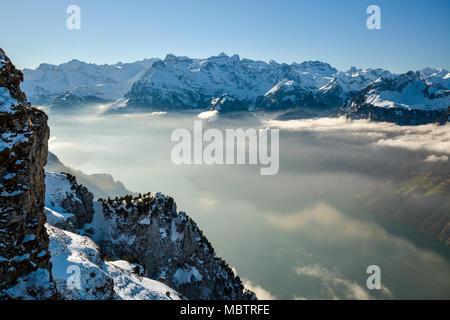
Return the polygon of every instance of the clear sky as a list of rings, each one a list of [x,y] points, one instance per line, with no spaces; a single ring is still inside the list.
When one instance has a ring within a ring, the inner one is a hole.
[[[404,72],[428,66],[450,69],[450,0],[444,0],[312,0],[308,1],[296,0],[184,0],[180,1],[168,0],[159,1],[145,0],[110,1],[98,0],[33,0],[11,1],[1,0],[0,13],[0,45],[19,68],[36,67],[43,62],[58,64],[74,58],[88,62],[100,63],[129,62],[151,57],[164,57],[169,53],[194,57],[207,57],[224,52],[230,55],[236,53],[243,57],[267,61],[272,58],[278,62],[300,62],[306,60],[319,60],[327,62],[343,71],[351,66],[385,68],[395,72]],[[81,8],[81,30],[70,30],[66,29],[67,7],[73,3]],[[369,30],[366,26],[367,15],[366,10],[371,3],[381,7],[381,30]]]

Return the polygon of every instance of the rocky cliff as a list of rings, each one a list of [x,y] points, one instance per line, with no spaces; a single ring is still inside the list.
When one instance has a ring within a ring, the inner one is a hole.
[[[50,251],[52,256],[53,272],[59,291],[66,297],[77,299],[113,299],[124,294],[122,288],[115,288],[129,282],[134,286],[136,281],[131,278],[140,276],[156,283],[167,285],[189,299],[255,299],[254,294],[246,290],[226,262],[216,256],[214,250],[194,221],[183,212],[177,212],[174,200],[159,193],[150,193],[136,197],[130,196],[93,202],[91,193],[85,188],[79,185],[74,177],[69,174],[46,173],[46,211],[49,224],[47,228],[50,235]],[[70,256],[72,264],[80,266],[82,274],[93,273],[96,277],[83,276],[84,286],[89,292],[80,292],[66,286],[68,275],[63,272],[70,264],[66,261]],[[122,266],[131,264],[136,268],[143,269],[136,275],[131,275],[123,270],[118,274],[117,265]],[[155,293],[150,294],[147,288],[140,293],[139,297],[151,296],[164,297]],[[179,293],[170,295],[171,299],[178,297]],[[127,299],[134,298],[128,294]],[[114,278],[120,275],[119,279]]]
[[[22,73],[16,69],[4,52],[0,48],[0,192],[0,298],[51,298],[56,296],[56,288],[51,275],[50,255],[48,251],[49,239],[44,225],[46,221],[44,210],[45,177],[44,168],[47,157],[47,143],[49,135],[49,129],[47,125],[47,116],[41,111],[30,106],[19,86],[23,78]]]
[[[95,238],[104,254],[115,259],[130,259],[144,265],[146,276],[153,279],[160,279],[190,299],[256,299],[255,295],[251,292],[246,290],[239,279],[225,261],[217,257],[212,246],[192,219],[183,212],[177,212],[174,200],[159,193],[150,193],[134,198],[130,196],[119,199],[102,201],[102,210],[97,210],[94,219]]]
[[[448,70],[428,68],[397,75],[383,69],[358,69],[353,67],[346,71],[339,71],[326,63],[318,61],[308,61],[290,64],[242,59],[237,55],[229,56],[222,54],[204,59],[194,59],[168,54],[164,60],[152,59],[127,65],[117,71],[117,65],[98,66],[77,61],[73,61],[58,66],[42,65],[37,70],[26,70],[25,88],[33,100],[48,104],[53,107],[60,104],[71,104],[79,108],[82,104],[102,101],[106,97],[115,98],[108,112],[136,112],[149,109],[162,110],[174,110],[195,109],[199,111],[214,110],[222,117],[248,117],[256,111],[280,113],[282,120],[328,116],[338,113],[353,119],[367,119],[413,125],[440,121],[449,106],[450,75]],[[114,86],[110,83],[114,78]]]

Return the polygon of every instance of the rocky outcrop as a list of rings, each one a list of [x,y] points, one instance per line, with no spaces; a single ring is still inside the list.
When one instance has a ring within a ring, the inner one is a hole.
[[[49,129],[47,125],[47,116],[41,111],[30,106],[19,86],[23,78],[22,73],[16,69],[4,52],[0,48],[0,192],[0,298],[21,298],[25,299],[40,298],[51,298],[56,296],[56,288],[50,273],[51,266],[48,248],[49,239],[44,226],[46,219],[44,212],[45,175],[44,168],[47,157],[47,143],[49,135]]]
[[[46,173],[46,211],[49,224],[47,228],[51,238],[50,251],[52,256],[53,272],[59,291],[63,296],[72,299],[116,299],[114,292],[119,292],[120,297],[133,298],[121,287],[143,282],[147,283],[139,297],[176,298],[176,295],[161,297],[158,290],[149,292],[149,288],[166,284],[190,299],[254,299],[254,294],[245,290],[240,280],[222,259],[216,257],[213,248],[197,226],[184,212],[177,213],[173,199],[158,193],[151,193],[134,198],[130,196],[97,202],[92,202],[92,196],[87,189],[78,185],[74,177],[66,174]],[[61,271],[74,264],[79,265],[82,275],[92,274],[92,280],[89,275],[83,277],[85,292],[66,286],[68,275]],[[114,262],[121,259],[120,264],[131,263],[139,267],[138,278],[125,271],[116,270]],[[148,280],[139,280],[141,276]],[[119,279],[111,279],[111,275]],[[86,268],[86,263],[92,267]]]
[[[118,259],[126,259],[140,263],[144,266],[146,276],[153,279],[160,279],[189,299],[254,299],[255,295],[244,288],[240,280],[223,260],[215,256],[214,249],[193,220],[183,212],[177,213],[175,201],[171,198],[158,193],[149,193],[137,198],[127,197],[115,200],[104,200],[102,204],[103,217],[97,219],[104,222],[97,225],[96,235],[101,249],[105,255]]]
[[[49,223],[57,227],[73,232],[83,228],[86,223],[91,223],[93,216],[93,194],[85,187],[78,184],[76,178],[70,174],[66,173],[57,174],[55,173],[46,173],[46,187],[45,208]]]

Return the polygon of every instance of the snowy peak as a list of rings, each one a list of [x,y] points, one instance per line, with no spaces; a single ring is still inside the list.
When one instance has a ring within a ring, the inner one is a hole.
[[[238,55],[229,56],[222,54],[205,59],[190,59],[186,57],[176,57],[172,55],[168,55],[163,62],[157,62],[148,70],[141,79],[134,84],[131,91],[125,95],[129,98],[128,105],[132,107],[155,107],[171,109],[182,108],[188,109],[209,107],[206,102],[225,95],[232,96],[238,100],[247,104],[247,110],[257,108],[257,99],[279,90],[282,84],[297,83],[296,88],[313,93],[334,80],[338,71],[326,63],[318,61],[307,61],[300,64],[279,64],[273,61],[268,63],[261,61],[255,61],[248,59],[241,59]]]
[[[63,96],[68,94],[76,96],[78,100],[90,96],[105,100],[115,100],[123,96],[131,87],[134,81],[141,77],[147,68],[151,66],[156,59],[148,59],[131,63],[118,63],[111,65],[103,65],[89,64],[75,59],[59,65],[42,64],[36,69],[23,69],[25,79],[24,84],[24,89],[27,93],[32,103],[39,104],[58,103],[58,97]]]
[[[450,73],[443,69],[425,68],[416,72],[412,71],[404,74],[394,74],[386,70],[375,68],[361,69],[353,67],[346,71],[339,71],[327,63],[319,61],[306,61],[293,64],[258,61],[240,57],[236,54],[230,56],[224,53],[218,55],[202,59],[168,54],[163,60],[151,59],[129,64],[101,65],[89,64],[76,60],[57,66],[43,64],[37,70],[25,70],[25,87],[28,94],[35,101],[77,105],[81,103],[115,101],[111,106],[114,112],[133,112],[143,109],[168,110],[197,109],[202,111],[215,110],[222,113],[227,110],[258,111],[284,111],[293,115],[310,108],[313,114],[331,115],[348,100],[363,95],[372,89],[371,106],[390,106],[427,111],[445,109],[450,85]],[[375,90],[380,97],[374,99]],[[397,92],[395,97],[391,97],[392,92]]]
[[[442,70],[440,71],[430,69],[426,69],[415,72],[412,71],[393,77],[380,78],[373,82],[353,97],[347,100],[338,111],[338,114],[354,119],[367,118],[372,120],[393,122],[398,124],[409,125],[423,124],[433,122],[445,123],[446,119],[445,115],[450,107],[450,91],[444,79],[448,73]]]

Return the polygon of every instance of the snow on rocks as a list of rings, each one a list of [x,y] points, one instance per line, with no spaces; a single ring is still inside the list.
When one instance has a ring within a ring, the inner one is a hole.
[[[47,116],[41,111],[31,107],[20,87],[23,76],[22,72],[16,69],[4,52],[0,48],[0,164],[0,231],[0,298],[29,299],[42,299],[53,298],[56,294],[56,288],[50,276],[50,265],[48,253],[40,255],[40,252],[47,252],[48,244],[48,236],[45,231],[44,196],[45,189],[43,168],[46,162],[49,131],[47,124]]]
[[[110,299],[143,300],[173,300],[181,298],[178,293],[163,283],[143,277],[143,267],[126,261],[103,261],[100,255],[100,251],[94,241],[87,237],[46,225],[50,238],[49,248],[51,256],[53,278],[57,285],[58,291],[64,299],[79,300],[105,300]]]
[[[61,174],[46,172],[46,178],[45,211],[47,215],[48,222],[52,225],[71,231],[82,228],[87,223],[92,221],[93,213],[93,195],[85,188],[79,185],[74,177],[69,174]]]
[[[191,299],[250,299],[254,298],[253,294],[245,290],[239,278],[235,277],[232,271],[223,260],[215,256],[214,250],[194,221],[183,212],[177,212],[173,199],[158,193],[148,193],[139,198],[134,198],[130,196],[114,200],[104,200],[102,213],[96,211],[96,215],[102,215],[102,217],[94,217],[94,221],[102,221],[99,225],[102,231],[94,230],[99,246],[105,254],[116,259],[130,258],[144,266],[146,276],[153,279],[164,278],[166,284]],[[138,223],[144,219],[150,219],[149,223]],[[99,228],[94,224],[93,229]]]
[[[114,290],[119,298],[126,300],[181,300],[181,295],[180,294],[168,286],[161,282],[140,276],[139,274],[143,273],[143,267],[139,265],[130,263],[122,260],[105,262],[104,268],[107,273],[113,277],[114,281]]]

